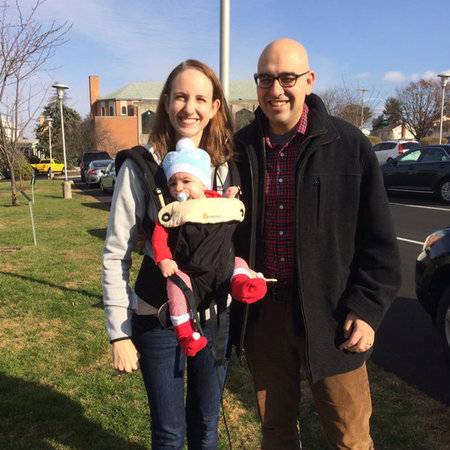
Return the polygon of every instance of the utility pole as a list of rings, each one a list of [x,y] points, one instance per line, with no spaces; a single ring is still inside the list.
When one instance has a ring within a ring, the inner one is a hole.
[[[220,38],[220,78],[225,98],[228,102],[229,98],[229,60],[230,38],[230,0],[221,0],[221,15]]]
[[[365,92],[368,92],[369,90],[370,89],[358,88],[357,90],[362,92],[361,109],[361,122],[360,127],[361,131],[363,129],[364,121],[364,98]]]

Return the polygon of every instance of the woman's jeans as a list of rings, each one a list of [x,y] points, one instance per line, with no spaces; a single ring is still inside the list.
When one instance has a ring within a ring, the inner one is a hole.
[[[226,372],[226,366],[216,367],[208,347],[203,348],[195,357],[184,357],[173,330],[161,328],[158,317],[134,314],[132,322],[133,326],[133,340],[140,354],[140,365],[149,401],[151,420],[152,449],[183,449],[186,435],[189,449],[216,449],[218,444],[218,424],[221,399]],[[205,336],[211,344],[211,329],[208,321],[203,328]],[[187,371],[187,383],[186,404],[184,399],[185,383],[185,367]],[[225,338],[228,340],[228,330]]]

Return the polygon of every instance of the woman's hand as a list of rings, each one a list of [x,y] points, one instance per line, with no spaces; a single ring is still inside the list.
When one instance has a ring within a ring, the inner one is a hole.
[[[225,194],[226,198],[235,198],[240,192],[240,187],[236,186],[232,186],[228,187]]]
[[[165,259],[161,261],[158,265],[164,277],[168,277],[174,274],[178,269],[178,267],[175,261],[171,259]]]
[[[137,250],[139,255],[143,255],[144,253],[144,249],[146,242],[147,238],[145,233],[143,227],[139,227],[138,232],[137,238],[136,247]]]
[[[123,373],[131,373],[140,369],[139,360],[140,356],[138,352],[131,339],[124,339],[117,341],[113,342],[112,346],[113,360],[113,365],[116,372],[119,375]]]

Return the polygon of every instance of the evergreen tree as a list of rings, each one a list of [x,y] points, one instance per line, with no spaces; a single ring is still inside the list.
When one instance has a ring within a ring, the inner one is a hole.
[[[81,117],[77,111],[67,106],[63,102],[64,126],[66,149],[67,166],[75,165],[81,153],[80,134],[80,129],[82,122]],[[58,102],[55,99],[45,106],[41,115],[45,118],[49,117],[53,119],[51,134],[52,146],[52,156],[62,161],[63,157],[62,136],[60,110]],[[48,124],[46,120],[35,128],[36,137],[39,141],[37,148],[49,156],[49,135]]]

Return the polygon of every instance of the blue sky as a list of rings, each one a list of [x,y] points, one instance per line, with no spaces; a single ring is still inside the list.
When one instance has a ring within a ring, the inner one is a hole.
[[[262,49],[272,40],[282,37],[290,37],[302,43],[308,50],[311,68],[316,71],[315,93],[344,84],[353,88],[368,88],[375,97],[384,99],[395,93],[395,88],[404,86],[413,80],[431,77],[450,69],[449,0],[318,0],[314,1],[290,0],[230,0],[230,80],[250,79],[255,71],[257,60]],[[51,20],[73,23],[67,43],[57,49],[46,73],[40,77],[43,84],[58,81],[69,86],[67,103],[85,117],[89,110],[88,75],[99,75],[101,95],[105,95],[134,81],[164,81],[171,69],[184,59],[197,58],[208,64],[219,74],[220,54],[220,0],[47,0],[39,10],[38,18],[46,25]],[[21,0],[22,5],[31,5],[35,0]]]

